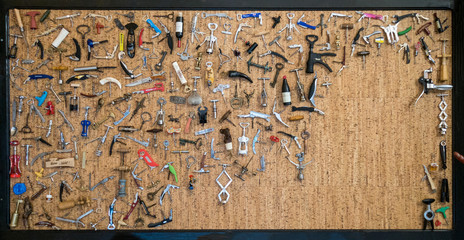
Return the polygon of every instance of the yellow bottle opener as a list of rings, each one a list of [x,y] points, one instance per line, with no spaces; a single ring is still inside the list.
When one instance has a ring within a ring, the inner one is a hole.
[[[118,59],[122,59],[125,54],[124,49],[124,35],[125,34],[121,33],[119,35],[119,46],[120,52],[118,54]]]

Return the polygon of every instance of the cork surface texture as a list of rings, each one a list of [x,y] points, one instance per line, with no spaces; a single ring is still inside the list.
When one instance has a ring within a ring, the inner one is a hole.
[[[129,19],[116,13],[126,14],[130,11],[76,10],[52,10],[49,19],[81,12],[71,23],[69,19],[39,22],[44,9],[36,17],[38,29],[30,30],[30,19],[23,8],[20,12],[30,46],[39,38],[44,47],[45,56],[42,61],[36,53],[37,48],[31,46],[29,56],[36,63],[20,64],[27,56],[24,39],[17,39],[19,66],[31,70],[48,57],[53,58],[49,64],[31,73],[17,67],[9,73],[22,92],[10,82],[10,104],[20,96],[25,96],[22,113],[16,124],[19,130],[25,125],[29,109],[27,102],[47,90],[48,95],[43,105],[38,108],[45,118],[45,123],[32,113],[28,121],[33,133],[27,134],[19,132],[10,139],[34,146],[29,153],[30,160],[40,153],[59,150],[60,126],[71,153],[53,153],[38,160],[31,166],[25,166],[25,147],[17,146],[22,177],[11,179],[10,217],[14,213],[18,196],[13,193],[15,183],[26,183],[27,190],[20,198],[30,197],[41,189],[37,180],[49,188],[32,202],[33,211],[26,226],[23,218],[24,206],[20,204],[18,229],[44,230],[50,228],[34,225],[39,221],[50,221],[63,230],[76,228],[76,224],[57,220],[56,216],[74,220],[89,210],[95,210],[81,220],[86,225],[76,229],[88,231],[98,220],[97,229],[107,229],[109,207],[118,191],[120,155],[117,151],[124,149],[130,151],[125,156],[125,165],[130,166],[130,171],[125,173],[127,196],[117,198],[113,220],[117,228],[127,230],[148,229],[147,224],[162,221],[172,208],[172,222],[154,229],[161,230],[249,229],[422,229],[425,206],[421,199],[434,198],[433,210],[453,204],[440,202],[441,179],[445,177],[452,181],[451,163],[445,171],[441,167],[439,144],[444,139],[448,147],[447,158],[451,159],[452,134],[451,91],[446,91],[448,132],[443,137],[439,130],[439,91],[432,91],[413,104],[423,89],[418,80],[426,69],[433,67],[431,77],[435,84],[451,84],[451,80],[439,82],[442,44],[438,39],[447,38],[446,53],[452,54],[451,28],[440,34],[431,26],[433,42],[429,37],[424,37],[437,64],[431,64],[421,48],[415,58],[415,45],[424,34],[414,34],[426,21],[409,17],[398,23],[398,31],[413,27],[408,34],[399,37],[399,43],[409,44],[411,60],[407,65],[399,45],[388,44],[385,32],[377,26],[388,26],[396,15],[408,14],[412,11],[373,11],[368,13],[390,16],[386,23],[376,19],[357,21],[360,15],[353,11],[337,12],[354,16],[328,20],[331,12],[308,11],[294,12],[293,25],[301,17],[311,25],[319,25],[321,13],[328,28],[311,30],[298,26],[291,41],[286,40],[286,31],[277,32],[290,22],[285,11],[261,12],[263,25],[251,18],[237,20],[236,15],[250,12],[219,11],[206,13],[226,13],[234,19],[201,16],[202,11],[183,11],[184,25],[180,49],[175,34],[175,21],[152,16],[169,14],[173,11],[135,11],[135,58],[129,58],[126,52],[122,59],[135,74],[143,74],[136,79],[127,79],[118,61],[119,45],[112,59],[87,59],[87,47],[83,47],[76,27],[83,24],[91,26],[85,39],[109,42],[94,46],[92,55],[104,56],[117,46],[120,32],[124,34],[124,53],[128,31],[116,28],[113,20],[84,18],[90,13],[112,16],[127,25]],[[319,36],[314,53],[334,52],[336,57],[322,57],[334,72],[315,64],[318,81],[314,100],[317,108],[325,113],[292,112],[290,107],[313,106],[308,100],[300,102],[296,74],[289,70],[304,67],[299,73],[306,97],[315,74],[305,73],[310,46],[304,37],[310,33]],[[81,84],[75,91],[80,98],[79,112],[70,112],[64,101],[58,103],[52,92],[44,87],[50,82],[56,92],[71,91],[67,98],[75,94],[69,83],[59,86],[57,66],[69,67],[62,74],[63,82],[76,74],[73,68],[88,66],[113,66],[117,68],[83,73],[99,76],[74,83]],[[206,125],[200,124],[196,106],[170,103],[170,96],[189,97],[193,92],[185,92],[172,65],[175,60],[179,65],[189,85],[193,89],[193,76],[199,76],[197,89],[204,107],[208,108]],[[303,170],[304,180],[298,180],[298,169],[287,160],[288,153],[277,143],[272,146],[271,135],[289,141],[290,160],[299,163],[295,154],[302,152],[291,138],[278,133],[282,131],[293,134],[306,149],[304,163],[311,161]],[[141,112],[151,113],[152,120],[144,124],[141,131],[120,134],[149,142],[148,148],[128,139],[114,145],[113,154],[109,155],[110,145],[120,126],[141,127]],[[73,168],[44,168],[43,176],[59,171],[53,178],[36,178],[44,163],[51,158],[74,158],[73,135],[77,138],[78,157]],[[169,51],[162,65],[167,79],[126,88],[128,83],[159,73],[154,67],[161,59],[147,58],[147,70],[143,66],[143,56],[161,56],[161,51]],[[59,53],[48,50],[60,31],[41,37],[34,36],[60,24],[70,32],[59,48],[66,49],[60,62]],[[234,181],[226,188],[231,197],[226,204],[219,203],[218,196],[221,189],[215,181],[223,169],[221,164],[231,164],[225,169]],[[75,200],[82,197],[91,199],[90,203],[63,210],[58,209],[61,180],[68,182],[73,191],[63,193],[63,200]],[[142,94],[133,94],[131,99],[114,105],[107,104],[126,93],[153,87],[158,82],[163,83],[165,90]],[[284,63],[274,89],[266,80],[267,107],[261,107],[260,100],[263,84],[258,78],[267,77],[272,81],[276,75],[275,64]],[[95,129],[89,126],[88,137],[80,136],[86,106],[90,107],[88,119],[92,124],[104,120],[111,112],[116,116]],[[217,42],[212,54],[206,53],[208,42],[195,49],[210,33],[207,23],[218,23],[218,28],[214,32]],[[427,180],[421,182],[424,172],[422,165],[429,165],[438,162],[440,170],[430,173],[438,191],[433,194]],[[149,208],[156,218],[147,216],[139,203],[128,219],[118,223],[128,212],[137,192]],[[238,138],[244,133],[239,123],[247,123],[248,155],[238,156]],[[281,90],[283,76],[287,77],[291,92],[292,106],[283,106]],[[446,26],[452,24],[451,11],[419,11],[432,22],[434,12],[443,20],[447,18]],[[145,149],[160,166],[152,170],[138,156],[138,149]],[[157,102],[160,97],[166,98],[164,127],[154,122],[160,107]],[[254,111],[271,115],[269,123],[257,117],[251,127],[252,119],[236,117]],[[441,213],[436,213],[435,219],[443,223],[436,229],[452,229],[452,211],[447,211],[447,225]],[[230,154],[225,149],[221,128],[230,128],[233,149]],[[191,43],[191,24],[194,13],[198,13],[197,30],[204,33]],[[174,50],[170,55],[167,40],[159,42],[166,34],[158,19],[168,28],[174,40]],[[82,54],[81,61],[72,61],[66,56],[75,52],[73,37],[79,42]],[[105,124],[111,126],[98,158],[95,153],[100,141],[88,142],[106,134]],[[206,62],[211,62],[215,80],[210,88],[206,83]],[[238,85],[237,96],[245,101],[241,109],[232,109],[230,102]],[[248,73],[247,62],[252,57],[253,62],[274,67],[270,73],[252,66]],[[151,39],[155,32],[144,20],[147,14],[162,31],[161,36]],[[280,53],[295,64],[289,64],[277,57],[268,56],[258,57],[268,49]],[[29,74],[47,74],[55,78],[37,80],[38,89],[33,80],[23,83]],[[247,74],[254,82],[226,76],[230,69]],[[15,14],[10,10],[10,34],[20,34]],[[360,27],[364,27],[359,40],[354,55],[350,57],[352,40]],[[203,144],[198,150],[191,144],[179,145],[179,138],[194,140],[200,138]],[[168,175],[169,169],[159,172],[167,162],[172,162],[179,181]],[[113,77],[121,82],[121,89],[114,83],[103,85],[98,82],[105,77]],[[169,183],[180,187],[166,194],[160,207],[160,195]],[[275,44],[264,47],[262,37],[255,34],[263,32],[266,45],[278,36],[283,36],[278,42],[285,51]],[[107,177],[115,177],[89,192],[89,173],[93,185]],[[231,59],[218,70],[220,63],[218,47]],[[208,173],[196,173],[205,152]],[[138,101],[145,97],[145,106],[129,121]],[[130,172],[136,166],[140,184],[145,190],[138,189]],[[248,55],[244,40],[259,44],[253,53]],[[183,52],[188,41],[188,54],[194,57],[183,62],[177,54]],[[220,92],[212,92],[220,84],[229,84],[231,88],[224,90],[225,103]],[[246,165],[252,157],[243,181],[233,175],[241,173],[241,165]],[[75,128],[71,131],[57,111],[62,110]],[[175,135],[176,146],[167,130],[171,128],[181,128],[181,133]],[[236,44],[233,39],[240,23],[251,25],[240,32]],[[280,112],[286,127],[271,113],[276,98],[276,112]],[[46,115],[47,100],[55,105],[55,115]],[[236,126],[226,121],[219,123],[219,118],[230,109],[230,119]],[[372,46],[365,44],[362,37],[375,31],[382,32],[369,38]],[[40,136],[50,143],[51,147],[36,141],[23,139]],[[184,133],[190,111],[195,113],[188,133]],[[320,50],[327,41],[327,29],[330,34],[331,51]],[[214,127],[212,134],[196,136],[194,132]],[[139,34],[143,27],[143,46],[150,49],[145,51],[138,47]],[[99,98],[105,99],[105,104],[95,117],[95,110]],[[130,104],[130,115],[117,126],[112,123],[122,118]],[[353,23],[346,42],[343,23]],[[355,53],[365,50],[369,51],[363,70],[363,59]],[[379,57],[375,37],[384,36]],[[80,95],[104,91],[108,92],[94,98],[88,98]],[[263,154],[266,162],[265,172],[257,171]],[[346,68],[338,74],[343,56],[346,47]],[[260,129],[255,155],[252,150],[252,141]],[[187,156],[195,157],[197,162],[187,169]],[[211,158],[211,138],[214,142],[217,160]],[[297,43],[304,48],[301,56],[296,49],[288,47]],[[217,118],[213,118],[213,99],[217,99]],[[303,121],[289,121],[290,116],[303,115]],[[281,16],[281,21],[274,29],[272,17]],[[46,137],[49,119],[53,122],[50,137]],[[199,71],[195,69],[199,51],[202,55]],[[163,129],[155,135],[145,131],[154,128]],[[197,180],[189,190],[189,174]],[[146,195],[160,188],[152,201]],[[254,93],[247,104],[244,91]],[[305,130],[311,134],[305,142],[301,137]],[[105,26],[97,35],[96,22]],[[234,56],[233,48],[241,52],[241,59]],[[177,119],[181,115],[179,122],[169,121],[168,114]],[[74,181],[71,173],[79,172],[80,178]],[[171,79],[177,92],[169,92]],[[230,35],[221,33],[229,27],[223,24],[230,24]],[[451,62],[448,58],[447,70],[451,76]],[[168,151],[162,146],[165,140],[169,141]],[[143,224],[135,226],[137,218],[143,219]],[[340,49],[336,47],[337,34],[340,39]],[[48,194],[54,197],[49,203],[45,198]],[[179,155],[170,151],[190,151]],[[10,59],[10,68],[15,65],[15,59]],[[85,154],[85,168],[81,165]],[[271,123],[272,131],[265,130]],[[10,37],[10,47],[15,38]]]

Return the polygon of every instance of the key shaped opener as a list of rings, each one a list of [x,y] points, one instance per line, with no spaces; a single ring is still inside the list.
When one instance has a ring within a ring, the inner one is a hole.
[[[249,123],[240,123],[240,128],[241,126],[243,130],[243,134],[242,136],[238,138],[239,145],[238,154],[241,155],[247,155],[248,147],[247,149],[247,144],[249,140],[249,138],[245,136],[246,132],[246,128],[251,124]]]

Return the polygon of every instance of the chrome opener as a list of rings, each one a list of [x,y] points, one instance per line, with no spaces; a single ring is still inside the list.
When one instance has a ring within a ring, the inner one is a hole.
[[[292,23],[292,19],[296,16],[295,15],[294,13],[287,13],[287,18],[289,19],[289,23],[283,28],[279,31],[278,30],[278,34],[279,34],[286,29],[287,29],[286,34],[286,38],[288,41],[293,39],[292,35],[293,33],[293,29],[294,29],[300,34],[301,34],[300,32],[294,23]]]
[[[248,152],[247,145],[249,138],[245,136],[246,132],[246,128],[251,124],[247,123],[240,123],[240,128],[241,126],[243,130],[243,134],[242,136],[238,138],[239,145],[238,154],[241,155],[247,155],[247,150]]]
[[[227,191],[226,188],[234,181],[226,171],[226,167],[230,165],[226,164],[222,164],[223,168],[222,172],[219,175],[216,179],[216,183],[218,184],[221,189],[221,190],[218,195],[218,198],[219,200],[222,204],[226,204],[228,201],[230,197],[230,195]],[[222,175],[224,175],[229,179],[225,185],[222,185],[219,179]],[[226,195],[226,199],[224,199],[223,200],[222,195]]]
[[[289,127],[289,125],[288,125],[284,122],[283,121],[280,115],[281,113],[280,111],[280,113],[275,111],[276,103],[277,105],[277,101],[275,98],[273,109],[273,111],[272,109],[273,113],[278,121],[282,123],[284,126]],[[282,112],[286,110],[284,108],[284,110]]]
[[[217,38],[218,37],[214,36],[214,32],[217,28],[219,26],[215,23],[208,23],[208,27],[211,32],[211,34],[210,35],[205,37],[204,41],[197,47],[197,49],[200,47],[207,41],[209,42],[208,45],[206,52],[209,54],[212,54],[214,49],[214,45],[215,43],[217,48],[218,47],[217,42]]]
[[[302,152],[295,155],[298,159],[299,163],[298,164],[290,160],[290,159],[287,155],[287,159],[293,164],[294,164],[299,172],[298,174],[298,178],[299,180],[303,180],[304,178],[303,171],[306,166],[311,163],[314,159],[313,159],[307,163],[303,164],[304,158],[304,152]]]

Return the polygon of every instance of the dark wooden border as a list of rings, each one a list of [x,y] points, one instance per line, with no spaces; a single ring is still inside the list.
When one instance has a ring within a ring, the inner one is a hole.
[[[1,20],[0,35],[0,58],[4,60],[4,64],[0,64],[0,94],[4,97],[0,97],[0,112],[5,113],[0,115],[0,145],[5,150],[0,153],[1,164],[0,171],[0,231],[1,239],[51,239],[55,238],[64,239],[145,239],[149,238],[162,239],[174,238],[179,239],[193,238],[210,239],[279,239],[283,238],[302,239],[407,239],[411,240],[420,239],[464,239],[464,165],[453,160],[453,230],[447,231],[441,231],[393,230],[389,231],[381,230],[342,230],[268,231],[141,231],[134,232],[126,231],[101,231],[97,232],[89,231],[10,231],[8,227],[9,219],[9,179],[8,174],[9,162],[8,158],[9,152],[9,128],[8,124],[9,114],[9,85],[7,73],[8,66],[6,56],[8,45],[6,33],[8,21],[8,9],[15,8],[87,9],[130,9],[159,9],[225,9],[296,10],[346,10],[375,9],[379,10],[412,9],[453,9],[453,88],[453,149],[464,153],[464,141],[460,141],[464,135],[464,123],[459,120],[464,119],[464,105],[455,103],[464,103],[464,46],[462,42],[464,34],[464,3],[460,1],[446,0],[380,0],[376,1],[368,0],[334,0],[330,1],[308,0],[198,0],[184,0],[180,1],[170,0],[157,1],[151,0],[141,0],[135,1],[125,0],[99,1],[79,0],[3,0],[0,11]]]

